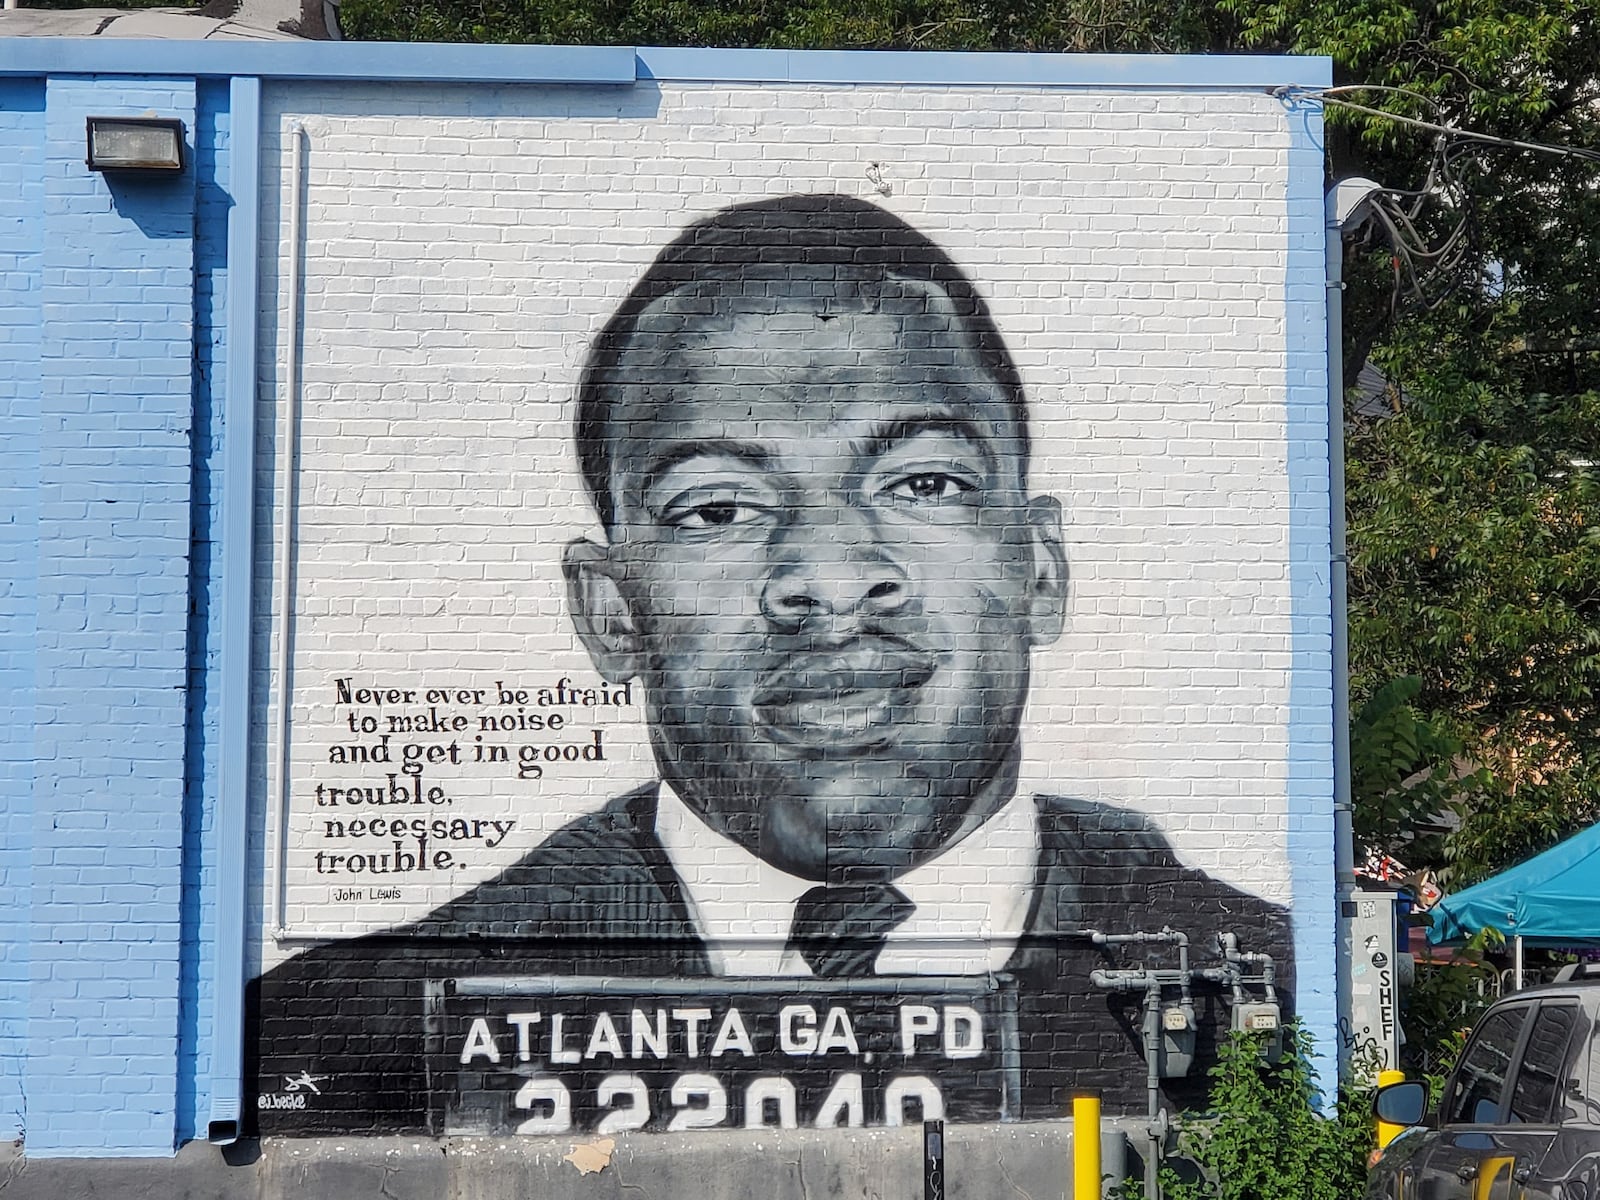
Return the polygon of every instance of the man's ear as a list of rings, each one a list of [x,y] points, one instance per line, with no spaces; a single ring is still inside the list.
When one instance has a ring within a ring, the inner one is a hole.
[[[1033,550],[1033,573],[1029,617],[1029,639],[1032,646],[1048,646],[1058,639],[1064,627],[1068,572],[1063,543],[1061,506],[1054,497],[1040,496],[1029,500],[1028,514]]]
[[[615,578],[617,568],[607,549],[586,539],[576,539],[568,544],[563,555],[563,570],[566,582],[569,607],[576,630],[596,669],[610,683],[622,683],[637,676],[642,665],[642,647],[629,608]]]

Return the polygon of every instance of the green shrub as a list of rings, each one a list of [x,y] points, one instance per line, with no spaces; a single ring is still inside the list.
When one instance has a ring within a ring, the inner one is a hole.
[[[1218,1062],[1210,1071],[1209,1111],[1184,1117],[1179,1124],[1178,1162],[1163,1167],[1160,1180],[1161,1200],[1355,1200],[1364,1192],[1367,1156],[1374,1145],[1369,1088],[1341,1090],[1336,1115],[1323,1115],[1318,1108],[1317,1076],[1310,1062],[1312,1038],[1296,1024],[1285,1029],[1286,1051],[1279,1063],[1267,1065],[1262,1058],[1257,1034],[1235,1033],[1221,1046]],[[1120,1200],[1144,1200],[1143,1181],[1129,1178],[1120,1188]]]

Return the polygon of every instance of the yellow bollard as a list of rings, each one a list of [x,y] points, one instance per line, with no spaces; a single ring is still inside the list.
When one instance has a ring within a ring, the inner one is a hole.
[[[1079,1093],[1074,1096],[1072,1104],[1073,1128],[1072,1138],[1073,1152],[1073,1200],[1102,1200],[1101,1159],[1101,1104],[1099,1094]]]
[[[1494,1194],[1509,1196],[1512,1183],[1511,1173],[1515,1162],[1514,1156],[1491,1156],[1481,1160],[1473,1193],[1473,1200],[1489,1200]],[[1506,1189],[1497,1190],[1495,1185],[1499,1182],[1502,1173],[1506,1178]]]
[[[1376,1142],[1379,1149],[1386,1148],[1406,1127],[1402,1125],[1381,1120],[1376,1121]],[[1401,1082],[1406,1078],[1404,1072],[1396,1069],[1386,1069],[1379,1072],[1378,1086],[1382,1087],[1392,1083]]]

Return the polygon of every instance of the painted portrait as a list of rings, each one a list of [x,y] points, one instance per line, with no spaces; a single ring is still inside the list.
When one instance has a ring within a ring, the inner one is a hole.
[[[584,339],[565,434],[594,521],[558,546],[563,619],[593,674],[530,677],[518,653],[504,672],[439,686],[336,670],[308,685],[329,693],[335,739],[318,751],[304,870],[337,901],[367,904],[369,928],[269,964],[252,990],[260,1129],[544,1133],[1052,1118],[1085,1088],[1122,1113],[1196,1098],[1204,1066],[1243,1005],[1285,1021],[1293,1011],[1294,957],[1288,908],[1183,859],[1150,813],[1100,799],[1024,765],[1038,658],[1062,638],[1076,576],[1063,518],[1083,497],[1038,484],[1035,404],[982,285],[931,237],[874,198],[813,190],[727,204],[681,224]],[[450,783],[508,731],[529,735],[501,769],[528,784],[590,767],[597,802],[423,913],[384,923],[384,889],[412,872],[447,875],[467,846],[514,845],[516,816],[475,816]],[[606,728],[581,714],[627,709],[641,731],[642,777],[608,790]],[[1161,1083],[1153,1097],[1147,1061],[1159,1054]]]

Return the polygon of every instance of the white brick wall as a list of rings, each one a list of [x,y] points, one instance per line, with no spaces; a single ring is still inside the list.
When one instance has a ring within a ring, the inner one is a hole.
[[[473,850],[469,868],[413,875],[396,900],[333,902],[335,879],[315,873],[312,855],[327,847],[311,786],[336,777],[325,764],[335,736],[334,679],[369,685],[478,687],[596,679],[566,620],[558,563],[562,544],[593,529],[570,449],[571,395],[588,341],[659,248],[686,222],[730,203],[790,192],[839,191],[877,201],[940,243],[984,291],[1026,382],[1036,442],[1033,490],[1057,494],[1065,506],[1071,582],[1067,635],[1038,656],[1026,738],[1028,787],[1125,804],[1155,814],[1186,861],[1283,903],[1289,901],[1285,850],[1291,607],[1285,380],[1286,114],[1269,95],[1016,88],[664,84],[652,89],[297,89],[293,112],[269,100],[264,202],[260,626],[276,645],[282,619],[270,610],[277,428],[284,396],[288,124],[307,129],[304,357],[288,875],[289,927],[301,933],[357,932],[411,918],[511,862],[566,820],[653,774],[640,727],[630,714],[604,725],[607,764],[571,769],[535,788],[498,766],[439,768],[455,802],[445,815],[518,822],[499,847]],[[261,847],[269,930],[275,850],[271,821]],[[268,730],[270,654],[262,654],[256,729]],[[875,162],[891,194],[882,196],[867,176]]]

